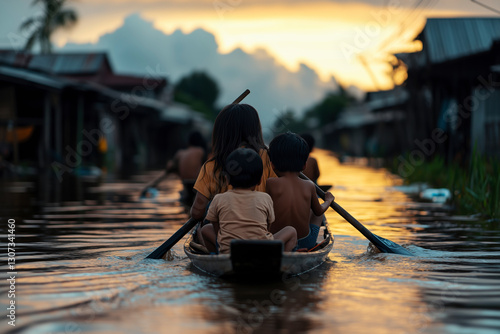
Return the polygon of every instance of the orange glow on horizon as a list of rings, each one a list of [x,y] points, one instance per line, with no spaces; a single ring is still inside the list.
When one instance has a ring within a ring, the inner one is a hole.
[[[427,16],[456,16],[465,14],[455,11],[434,11],[430,9],[421,9],[417,12],[407,8],[387,8],[358,3],[345,3],[319,2],[288,4],[248,4],[242,1],[233,7],[229,1],[226,7],[216,8],[212,0],[204,6],[190,8],[181,6],[176,2],[177,7],[161,6],[153,1],[143,1],[144,7],[139,12],[143,18],[152,22],[156,28],[168,34],[178,29],[188,33],[198,28],[202,28],[214,34],[221,54],[228,53],[238,47],[251,54],[262,48],[290,71],[297,71],[301,62],[315,70],[322,81],[328,81],[333,77],[344,86],[354,85],[365,90],[390,89],[394,84],[389,73],[391,68],[388,62],[391,52],[413,51],[419,47],[410,42],[422,28]],[[81,15],[79,24],[69,33],[60,33],[56,35],[56,43],[60,46],[69,41],[79,43],[96,42],[100,35],[113,31],[121,25],[124,17],[134,12],[121,7],[116,12],[105,14]],[[375,75],[377,83],[373,80],[370,71]],[[366,65],[359,59],[360,55],[364,58]]]

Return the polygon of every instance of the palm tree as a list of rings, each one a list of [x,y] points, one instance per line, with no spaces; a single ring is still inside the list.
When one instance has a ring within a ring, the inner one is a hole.
[[[44,5],[44,11],[43,15],[30,18],[22,23],[20,29],[24,31],[32,30],[24,48],[25,51],[30,51],[37,41],[41,47],[41,53],[46,54],[51,52],[52,47],[50,39],[52,34],[59,28],[65,28],[73,26],[77,22],[78,18],[75,10],[63,8],[67,0],[33,0],[32,5],[40,3]]]

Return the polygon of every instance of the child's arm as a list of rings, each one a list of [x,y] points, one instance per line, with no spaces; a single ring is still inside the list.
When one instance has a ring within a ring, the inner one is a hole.
[[[208,210],[205,221],[208,223],[202,227],[201,232],[201,243],[211,252],[218,252],[216,245],[217,236],[219,231],[219,224],[217,210],[218,198],[214,198]]]
[[[207,214],[205,218],[205,221],[209,221],[213,226],[216,233],[217,234],[219,230],[219,218],[218,209],[220,197],[216,195],[212,201],[208,209]]]
[[[323,214],[334,200],[334,196],[329,192],[325,192],[325,200],[321,205],[319,202],[316,193],[315,187],[316,186],[312,185],[311,190],[312,190],[311,201],[311,208],[313,212],[316,216],[319,216]]]
[[[210,202],[209,199],[199,192],[197,192],[195,196],[194,202],[191,209],[191,217],[196,220],[199,221],[203,221],[203,220],[205,216],[206,208]]]

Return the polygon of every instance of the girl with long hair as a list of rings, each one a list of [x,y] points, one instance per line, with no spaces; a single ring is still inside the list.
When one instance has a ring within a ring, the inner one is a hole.
[[[215,120],[212,136],[212,152],[211,157],[203,166],[193,187],[197,191],[191,211],[191,216],[198,221],[202,221],[205,215],[207,205],[213,198],[216,194],[225,192],[230,187],[227,180],[224,169],[227,157],[235,150],[240,147],[250,148],[259,154],[262,159],[264,171],[260,183],[255,190],[265,192],[266,182],[269,177],[276,177],[269,159],[262,134],[262,129],[259,117],[255,108],[247,104],[230,104],[223,108]]]

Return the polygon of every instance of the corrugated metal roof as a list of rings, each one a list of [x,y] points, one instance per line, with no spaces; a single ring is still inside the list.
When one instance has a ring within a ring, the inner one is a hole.
[[[19,52],[14,50],[0,50],[0,63],[22,67],[25,67],[27,63],[28,64],[32,57],[32,55],[23,52]]]
[[[15,64],[16,62],[16,53],[2,50],[0,50],[0,62],[2,63],[11,64]]]
[[[89,82],[87,83],[77,82],[73,80],[63,78],[26,69],[0,65],[0,82],[5,81],[7,82],[12,81],[21,83],[32,86],[42,87],[47,90],[54,91],[60,91],[68,87],[82,91],[93,91],[109,98],[121,101],[131,106],[137,106],[154,110],[158,112],[163,120],[181,124],[186,123],[196,117],[195,113],[188,108],[182,110],[178,108],[166,111],[168,107],[162,102],[149,98],[135,96],[114,90],[98,84]]]
[[[198,113],[194,112],[191,108],[183,104],[178,103],[174,103],[169,105],[165,108],[164,108],[160,116],[162,120],[181,123],[182,124],[186,124],[193,120],[197,117],[202,117]]]
[[[366,104],[372,111],[383,110],[389,108],[398,106],[406,102],[409,97],[409,93],[404,89],[400,87],[395,88],[390,90],[383,91],[367,92],[367,99]]]
[[[97,73],[102,67],[103,63],[107,61],[106,54],[102,53],[87,53],[75,54],[70,53],[66,54],[34,55],[28,66],[31,69],[60,74],[86,74]]]
[[[331,127],[323,129],[329,132],[345,128],[357,128],[362,127],[368,125],[391,122],[401,120],[405,118],[405,114],[403,110],[397,110],[378,112],[372,112],[366,105],[365,108],[361,107],[356,109],[352,108],[344,112],[340,115],[338,120]]]
[[[424,29],[418,37],[422,39],[423,45],[423,50],[427,53],[429,61],[433,63],[439,63],[482,52],[487,51],[491,48],[493,41],[500,38],[500,18],[429,18]]]
[[[68,82],[59,78],[54,78],[48,75],[35,72],[24,69],[16,68],[5,66],[0,66],[0,82],[2,77],[9,78],[22,82],[39,86],[44,87],[51,90],[61,90],[65,87],[68,86]]]

